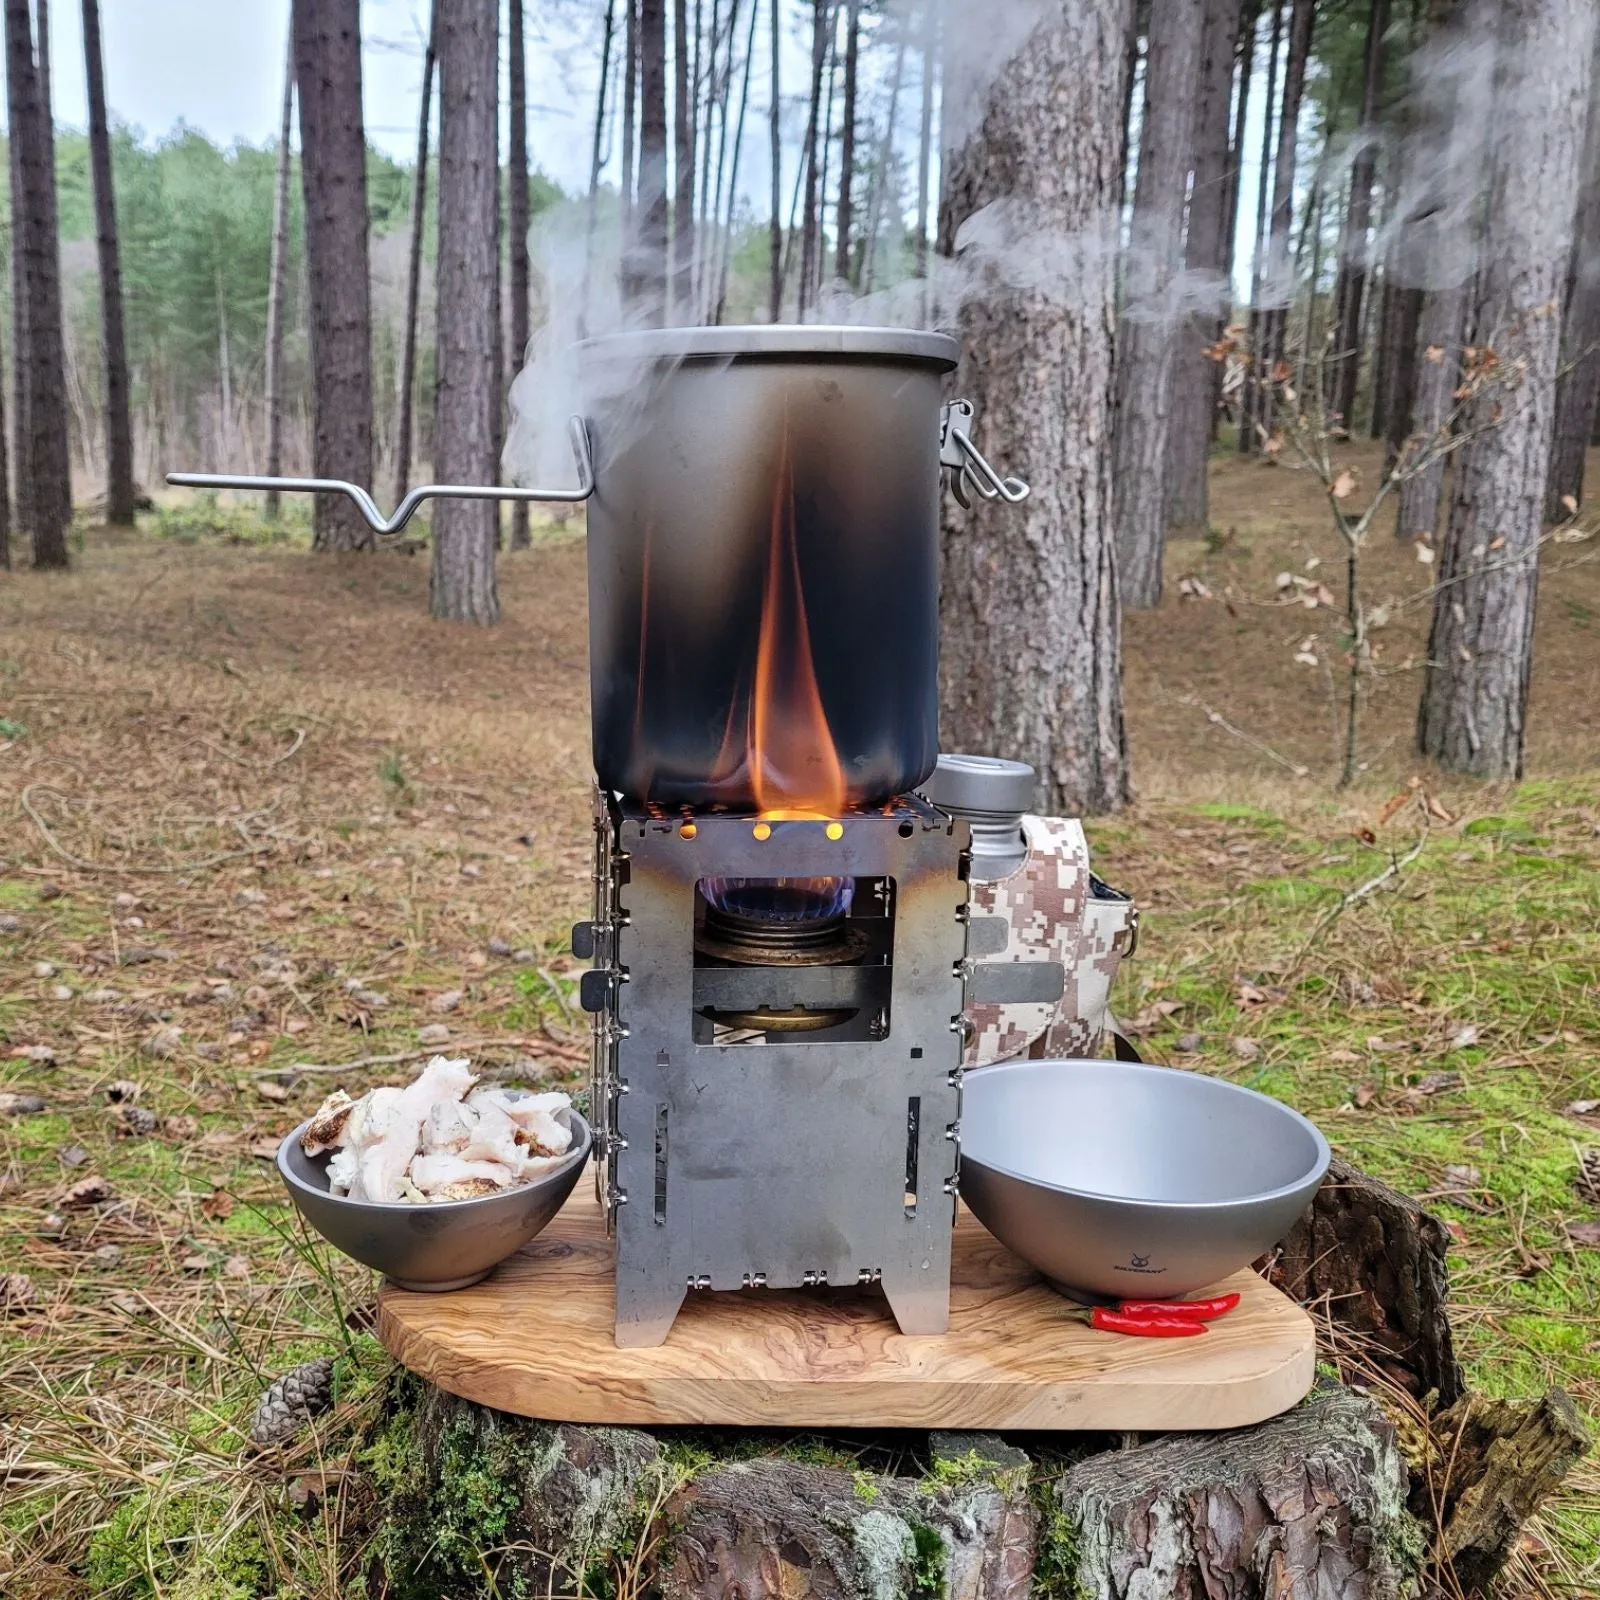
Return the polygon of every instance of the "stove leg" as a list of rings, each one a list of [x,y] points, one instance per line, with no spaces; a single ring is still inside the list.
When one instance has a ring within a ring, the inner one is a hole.
[[[618,1348],[644,1348],[657,1347],[664,1343],[686,1296],[687,1286],[682,1284],[676,1292],[643,1285],[630,1292],[619,1279],[617,1284],[615,1342]]]
[[[882,1279],[882,1288],[901,1333],[910,1336],[942,1335],[947,1332],[949,1323],[949,1285],[947,1276],[934,1283],[926,1281],[930,1274],[908,1272],[902,1277],[885,1272]]]

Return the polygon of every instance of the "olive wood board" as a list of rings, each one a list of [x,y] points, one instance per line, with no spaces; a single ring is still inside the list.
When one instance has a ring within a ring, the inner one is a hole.
[[[390,1353],[414,1372],[456,1395],[502,1410],[552,1421],[610,1424],[752,1425],[766,1427],[1121,1430],[1220,1429],[1257,1423],[1290,1407],[1310,1391],[1315,1367],[1315,1330],[1306,1312],[1247,1268],[1210,1291],[1238,1290],[1242,1302],[1199,1338],[1139,1338],[1091,1330],[1074,1306],[961,1210],[954,1236],[950,1330],[943,1336],[901,1336],[880,1293],[872,1288],[691,1293],[662,1347],[618,1348],[614,1341],[613,1249],[592,1184],[585,1181],[543,1233],[477,1285],[439,1295],[402,1290],[385,1281],[379,1300],[377,1334]]]

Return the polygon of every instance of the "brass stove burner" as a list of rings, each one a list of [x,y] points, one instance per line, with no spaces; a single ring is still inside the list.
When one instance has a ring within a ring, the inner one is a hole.
[[[784,966],[847,965],[859,960],[867,949],[867,937],[842,913],[826,917],[805,919],[768,919],[725,910],[708,904],[695,940],[696,952],[720,966]],[[703,1014],[718,1026],[772,1033],[815,1032],[847,1023],[857,1014],[856,1008],[762,1008],[751,1010],[705,1010]]]

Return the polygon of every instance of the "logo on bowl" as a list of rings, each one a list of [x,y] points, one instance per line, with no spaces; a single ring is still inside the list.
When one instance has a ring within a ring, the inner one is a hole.
[[[1151,1256],[1132,1253],[1128,1264],[1119,1264],[1113,1269],[1120,1272],[1136,1273],[1143,1275],[1162,1275],[1167,1271],[1167,1267],[1152,1267],[1150,1264]]]

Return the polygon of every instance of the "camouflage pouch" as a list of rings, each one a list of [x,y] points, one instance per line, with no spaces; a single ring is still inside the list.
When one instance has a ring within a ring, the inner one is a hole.
[[[1059,961],[1064,973],[1063,995],[1055,1003],[979,1003],[966,1008],[972,1028],[964,1064],[977,1067],[1015,1056],[1090,1056],[1098,1050],[1109,1022],[1108,999],[1121,957],[1131,952],[1137,937],[1138,913],[1131,899],[1098,879],[1090,870],[1088,845],[1077,819],[1026,817],[1022,820],[1029,857],[1009,878],[972,884],[972,915],[997,917],[1007,925],[1007,942],[998,954],[982,958],[998,962]]]

